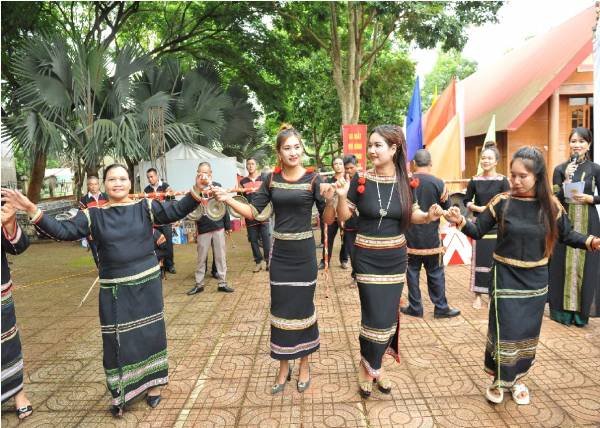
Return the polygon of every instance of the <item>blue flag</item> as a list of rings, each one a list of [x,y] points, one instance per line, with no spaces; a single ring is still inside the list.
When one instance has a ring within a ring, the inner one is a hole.
[[[416,152],[423,148],[423,137],[421,111],[421,102],[419,82],[419,76],[417,78],[407,116],[406,123],[407,155],[407,161],[412,161]]]

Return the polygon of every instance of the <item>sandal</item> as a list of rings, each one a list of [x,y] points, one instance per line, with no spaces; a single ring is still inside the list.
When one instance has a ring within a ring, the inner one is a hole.
[[[494,403],[498,404],[502,402],[504,397],[503,398],[504,393],[502,389],[500,388],[496,389],[498,390],[500,394],[498,395],[497,395],[492,392],[492,388],[490,385],[486,391],[486,398],[490,401]]]
[[[364,398],[369,398],[372,392],[372,386],[373,382],[371,380],[367,381],[363,381],[359,380],[358,382],[360,395]]]
[[[513,399],[517,405],[526,405],[530,403],[530,395],[528,390],[524,384],[518,384],[520,385],[515,385],[511,390]],[[525,391],[526,395],[526,396],[521,398],[517,397]]]
[[[17,416],[21,422],[22,421],[23,421],[30,417],[33,413],[33,409],[32,405],[28,405],[20,407],[16,411]],[[20,416],[30,411],[29,415],[25,416],[22,419]]]
[[[392,383],[389,377],[384,377],[386,378],[377,378],[373,380],[376,381],[376,382],[380,391],[385,394],[390,394],[392,389]]]

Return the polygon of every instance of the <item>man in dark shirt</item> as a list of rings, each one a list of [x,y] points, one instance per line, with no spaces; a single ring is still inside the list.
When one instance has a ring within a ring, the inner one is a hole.
[[[262,268],[261,264],[263,257],[260,252],[259,237],[261,237],[265,263],[266,261],[266,270],[268,271],[269,254],[271,240],[269,230],[269,219],[264,221],[252,220],[246,220],[246,227],[254,259],[256,265],[252,273],[258,273]],[[248,172],[248,176],[244,178],[240,181],[240,185],[247,190],[252,189],[257,191],[263,183],[263,177],[257,172],[257,163],[255,158],[248,158],[246,162],[246,168]],[[244,193],[245,196],[249,203],[252,203],[255,193]]]
[[[193,295],[204,291],[204,278],[207,270],[206,263],[209,249],[212,242],[214,258],[216,263],[218,274],[218,291],[227,292],[232,292],[235,290],[226,284],[226,272],[227,268],[226,263],[225,234],[230,235],[232,230],[228,210],[226,210],[223,218],[216,221],[210,219],[205,213],[197,222],[197,242],[198,260],[195,275],[196,285],[186,294]],[[209,162],[202,162],[198,167],[198,173],[204,173],[211,177],[212,173]],[[222,186],[216,182],[211,182],[215,186]],[[206,203],[208,199],[204,199],[202,203]]]
[[[99,187],[99,181],[97,177],[93,176],[89,176],[87,179],[88,194],[82,197],[79,203],[80,210],[95,206],[100,206],[107,202],[108,202],[108,196],[104,193],[100,192]],[[87,241],[97,267],[98,267],[99,261],[96,247],[91,235],[86,238]]]
[[[430,299],[435,304],[434,318],[447,318],[459,315],[461,310],[450,310],[445,294],[445,278],[443,256],[445,252],[439,228],[440,220],[424,224],[413,224],[411,229],[405,233],[407,242],[408,264],[406,276],[409,298],[409,306],[400,308],[403,314],[419,317],[423,317],[423,308],[419,286],[419,277],[423,265],[427,275],[427,283]],[[419,181],[416,190],[417,200],[422,209],[426,210],[432,205],[437,203],[445,210],[449,209],[451,205],[447,188],[442,180],[429,174],[432,165],[430,152],[423,149],[416,152],[414,159],[415,169],[413,177]]]
[[[173,274],[177,273],[174,266],[174,258],[172,238],[172,229],[171,224],[161,225],[155,228],[165,236],[168,252],[163,262],[165,271]],[[157,170],[153,168],[148,169],[146,174],[149,185],[144,190],[145,193],[161,192],[166,192],[172,190],[168,183],[164,182],[158,177]],[[175,197],[166,197],[162,196],[157,199],[164,201],[172,201]]]

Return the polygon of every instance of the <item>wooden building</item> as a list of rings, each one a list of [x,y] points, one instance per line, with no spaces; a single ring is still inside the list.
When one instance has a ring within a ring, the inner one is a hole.
[[[476,174],[479,156],[492,116],[496,114],[496,141],[502,158],[497,171],[508,176],[510,159],[515,151],[521,146],[528,145],[537,147],[545,153],[549,172],[569,157],[568,136],[572,129],[582,125],[593,131],[593,111],[594,105],[592,48],[593,28],[596,24],[595,7],[590,7],[562,24],[531,40],[521,47],[510,52],[494,65],[473,74],[456,85],[463,85],[465,104],[465,179]],[[593,157],[594,144],[590,151]]]

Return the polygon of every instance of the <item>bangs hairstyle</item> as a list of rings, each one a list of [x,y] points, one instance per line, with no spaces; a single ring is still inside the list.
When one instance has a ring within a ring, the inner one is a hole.
[[[302,138],[299,132],[295,129],[294,129],[292,125],[287,124],[283,124],[279,129],[276,141],[276,146],[275,148],[277,153],[279,154],[283,145],[287,139],[293,136],[297,138],[303,151],[304,151],[304,147],[302,142]],[[283,163],[278,157],[277,161],[277,165],[279,168],[283,168]]]
[[[538,214],[538,220],[544,226],[546,233],[544,257],[550,257],[558,236],[557,218],[558,212],[558,208],[555,202],[548,177],[545,160],[541,151],[534,147],[526,146],[518,149],[514,154],[511,163],[511,170],[515,161],[521,161],[528,172],[534,174],[536,181],[534,188],[535,195],[540,204],[540,211]],[[507,212],[511,200],[509,197],[502,211],[503,215],[499,223],[498,231],[500,235],[504,235],[505,220]]]
[[[593,139],[593,136],[591,132],[588,128],[584,127],[578,127],[574,129],[573,129],[570,134],[568,139],[570,142],[570,140],[575,133],[576,133],[588,143],[592,143]]]
[[[390,125],[380,125],[370,132],[369,137],[375,133],[379,134],[384,140],[390,148],[396,144],[396,151],[393,158],[393,162],[396,168],[397,182],[397,190],[401,208],[401,221],[400,219],[401,231],[403,232],[409,229],[411,225],[412,209],[413,204],[412,193],[409,183],[407,168],[406,140],[401,127]]]

